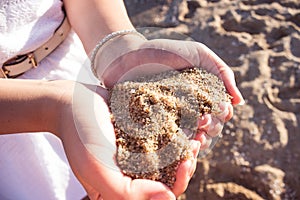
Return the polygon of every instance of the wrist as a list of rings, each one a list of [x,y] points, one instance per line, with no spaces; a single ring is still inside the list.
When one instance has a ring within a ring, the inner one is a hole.
[[[124,30],[120,31],[114,32],[108,35],[97,44],[93,51],[91,55],[91,69],[96,77],[103,83],[106,85],[105,83],[109,82],[110,76],[107,76],[107,73],[105,73],[111,65],[123,56],[129,53],[139,49],[142,44],[147,40],[143,35],[139,33],[134,30]],[[121,71],[117,72],[121,74]]]
[[[45,83],[47,90],[47,105],[44,105],[43,115],[46,116],[47,121],[45,122],[45,126],[49,131],[50,132],[62,139],[64,132],[64,131],[63,127],[67,126],[66,122],[69,121],[69,118],[72,117],[72,92],[74,87],[74,83],[73,81],[63,80],[59,80],[55,81],[50,81],[46,83]]]

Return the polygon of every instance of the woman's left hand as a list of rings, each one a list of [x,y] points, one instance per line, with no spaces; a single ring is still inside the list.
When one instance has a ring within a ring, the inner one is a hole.
[[[233,71],[213,52],[203,44],[191,41],[184,41],[164,39],[144,40],[140,37],[134,34],[128,34],[117,38],[109,42],[101,48],[97,55],[95,65],[98,76],[107,87],[111,87],[116,83],[120,81],[135,79],[138,77],[157,73],[168,70],[179,70],[191,67],[198,67],[216,75],[223,81],[228,93],[232,96],[232,103],[224,102],[219,105],[221,112],[217,115],[213,115],[209,114],[199,117],[198,133],[196,135],[195,139],[201,142],[201,149],[208,148],[211,142],[212,138],[218,136],[221,132],[225,122],[231,119],[233,114],[233,105],[242,104],[244,101],[242,96],[236,85]]]

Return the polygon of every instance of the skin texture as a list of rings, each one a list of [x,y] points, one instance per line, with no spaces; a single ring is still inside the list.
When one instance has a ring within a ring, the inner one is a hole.
[[[48,131],[59,137],[62,141],[69,161],[73,171],[92,199],[168,199],[172,199],[184,192],[192,175],[196,168],[196,159],[200,146],[200,141],[193,140],[193,150],[194,158],[183,162],[179,167],[176,175],[177,179],[172,190],[161,183],[147,180],[138,179],[134,180],[122,174],[114,164],[115,147],[114,143],[115,137],[107,104],[107,91],[101,87],[97,87],[69,81],[8,80],[3,78],[0,82],[0,134],[9,134],[19,132],[33,132]],[[135,76],[135,71],[132,76],[128,71],[142,67],[144,68],[139,73],[149,74],[148,63],[153,63],[167,65],[177,69],[186,67],[192,64],[198,64],[218,75],[225,83],[227,90],[233,98],[232,103],[233,105],[242,103],[243,99],[235,83],[233,73],[229,67],[209,49],[202,44],[189,42],[179,43],[168,40],[159,40],[147,41],[132,35],[120,38],[109,45],[116,45],[118,50],[112,52],[109,48],[101,48],[97,61],[96,71],[109,88],[118,81],[114,76],[131,78]],[[125,29],[134,29],[127,15],[123,1],[119,0],[91,0],[87,1],[75,0],[65,0],[64,2],[68,17],[74,30],[79,36],[84,46],[86,53],[89,55],[97,43],[109,33]],[[206,116],[199,123],[199,128],[206,131],[218,124],[211,123],[210,117]],[[232,106],[223,109],[224,119],[229,120],[232,116]],[[103,57],[101,52],[106,52],[109,56]],[[92,105],[88,103],[90,99],[94,100]],[[78,93],[83,98],[76,98]],[[98,130],[105,130],[101,134]],[[165,64],[166,60],[172,61]]]
[[[55,110],[59,105],[58,101],[54,95],[60,91],[53,91],[53,87],[45,81],[38,81],[10,79],[0,79],[0,106],[1,110],[0,119],[0,134],[5,134],[22,132],[37,131],[44,131],[57,132],[55,127],[52,122],[57,121],[54,119],[58,118],[58,114]]]
[[[97,42],[112,32],[127,29],[134,29],[134,28],[127,14],[124,4],[123,0],[91,0],[87,1],[75,0],[65,0],[64,2],[68,17],[73,28],[79,36],[82,41],[86,51],[88,55],[95,46]]]

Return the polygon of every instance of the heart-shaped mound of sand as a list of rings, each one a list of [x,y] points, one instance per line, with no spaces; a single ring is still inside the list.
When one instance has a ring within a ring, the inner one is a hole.
[[[227,93],[222,81],[216,76],[204,70],[197,68],[190,68],[180,72],[176,71],[169,71],[154,75],[141,78],[135,81],[128,81],[116,84],[111,91],[110,102],[109,102],[117,140],[117,146],[116,161],[123,173],[133,178],[142,178],[160,181],[172,188],[175,181],[176,171],[179,163],[192,155],[189,140],[197,131],[197,121],[202,115],[207,113],[216,114],[220,112],[219,105],[222,102],[230,102],[230,97]]]

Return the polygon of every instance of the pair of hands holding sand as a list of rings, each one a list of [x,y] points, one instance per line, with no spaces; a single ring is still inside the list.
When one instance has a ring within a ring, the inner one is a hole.
[[[107,103],[108,91],[102,88],[84,85],[76,83],[70,83],[71,90],[67,90],[63,97],[68,103],[73,98],[73,103],[66,106],[64,111],[65,115],[64,124],[61,128],[62,138],[66,152],[73,170],[82,184],[86,189],[91,199],[168,199],[172,199],[184,192],[196,167],[196,158],[200,148],[200,142],[193,140],[193,150],[194,158],[181,163],[177,170],[176,181],[172,190],[161,183],[148,180],[132,179],[123,175],[116,165],[114,158],[116,151],[115,136]],[[164,40],[145,40],[130,34],[121,37],[101,47],[97,55],[95,70],[98,76],[109,89],[118,81],[131,78],[149,73],[153,73],[152,69],[157,72],[163,68],[178,69],[194,66],[200,66],[217,75],[223,80],[229,93],[233,97],[232,104],[238,104],[244,100],[236,86],[232,70],[225,63],[206,47],[198,43],[191,42]],[[64,0],[66,12],[72,26],[84,45],[85,51],[89,54],[100,40],[114,31],[134,29],[123,2],[118,0],[94,0],[86,1]],[[199,141],[205,142],[205,132],[218,133],[223,125],[223,121],[229,120],[232,115],[232,106],[228,105],[223,108],[219,120],[215,121],[209,115],[199,121],[199,130],[204,130],[195,137]]]
[[[101,87],[63,80],[51,81],[23,80],[13,79],[2,79],[0,84],[1,98],[1,113],[0,118],[1,124],[0,133],[33,132],[47,131],[57,135],[62,140],[64,148],[73,171],[92,199],[165,199],[172,199],[184,192],[196,168],[196,160],[199,150],[207,145],[206,139],[215,136],[220,133],[224,122],[232,118],[232,104],[221,105],[221,111],[217,118],[207,115],[199,119],[198,127],[199,131],[191,142],[193,157],[181,163],[177,170],[176,181],[172,189],[159,182],[137,179],[133,180],[129,177],[122,174],[115,161],[116,147],[116,139],[107,102],[108,96],[108,91]],[[146,41],[130,35],[118,38],[127,44],[133,44],[135,48],[125,49],[117,40],[101,50],[110,52],[115,59],[109,60],[110,56],[100,57],[105,54],[99,54],[98,60],[101,64],[96,67],[100,69],[105,69],[101,77],[105,85],[109,88],[119,80],[133,78],[142,74],[154,73],[152,69],[156,67],[156,72],[164,68],[171,69],[180,69],[191,66],[199,66],[215,74],[224,81],[228,92],[233,97],[232,101],[233,105],[241,103],[243,99],[235,84],[233,73],[227,65],[210,50],[205,46],[195,42],[177,41],[160,39]],[[119,47],[119,52],[108,47],[115,44]],[[19,123],[9,123],[15,121]]]
[[[96,70],[106,87],[110,88],[119,81],[134,79],[139,76],[151,74],[170,69],[178,70],[193,66],[198,66],[216,75],[223,81],[228,92],[232,97],[232,104],[226,104],[220,105],[221,111],[216,118],[208,114],[198,119],[198,131],[191,141],[193,158],[185,161],[179,165],[176,176],[176,181],[172,189],[159,182],[139,179],[134,180],[122,174],[115,161],[116,146],[115,135],[107,102],[109,94],[105,88],[69,82],[70,88],[64,97],[67,102],[73,101],[64,111],[68,117],[63,121],[68,126],[61,126],[61,135],[67,155],[73,170],[88,193],[91,199],[174,199],[186,190],[188,183],[196,169],[197,157],[199,150],[209,147],[209,139],[216,136],[221,132],[224,123],[232,117],[233,111],[232,106],[243,102],[243,98],[236,86],[232,70],[216,55],[204,45],[196,42],[161,39],[153,40],[144,40],[133,35],[124,35],[103,47],[98,54]]]

